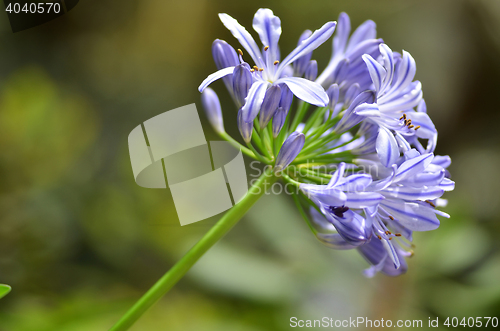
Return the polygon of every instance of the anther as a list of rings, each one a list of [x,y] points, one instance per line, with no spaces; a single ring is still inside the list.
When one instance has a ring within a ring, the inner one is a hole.
[[[262,68],[257,69],[261,72],[265,69]]]
[[[419,129],[421,126],[419,125],[415,127],[415,131]]]
[[[378,239],[381,240],[382,240],[382,237],[379,235],[377,235]]]
[[[270,46],[265,46],[264,49],[264,51],[267,51],[269,47]]]
[[[403,117],[406,121],[406,114],[403,114]]]
[[[276,62],[275,60],[273,64],[275,65],[279,64],[279,61],[276,60]]]
[[[388,217],[392,220],[394,220],[394,217],[390,216]]]
[[[243,56],[243,53],[241,49],[237,49],[238,53],[242,56]]]
[[[408,125],[410,125],[412,121],[413,120],[409,119],[407,121]]]
[[[414,125],[409,125],[408,128],[410,129],[414,127]]]
[[[392,240],[392,237],[387,238],[390,240]]]
[[[399,120],[402,120],[404,117],[405,116],[401,116]]]
[[[259,70],[258,66],[254,65],[253,67],[255,70]]]
[[[413,257],[414,256],[414,252],[412,249],[410,252],[410,257]]]
[[[404,125],[407,126],[408,124],[407,120],[405,119],[404,121]]]
[[[254,72],[255,70],[254,69],[250,69],[250,72]]]
[[[433,207],[436,207],[434,203],[433,202],[429,200],[425,200],[425,202],[429,204]]]
[[[395,233],[395,236],[399,237],[402,236],[401,233]]]

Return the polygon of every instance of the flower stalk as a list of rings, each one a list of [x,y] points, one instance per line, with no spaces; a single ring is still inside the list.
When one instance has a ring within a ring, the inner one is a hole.
[[[176,284],[205,253],[229,231],[248,211],[277,179],[270,167],[266,167],[262,175],[251,187],[243,199],[230,209],[182,258],[143,295],[129,310],[109,331],[123,331],[127,330],[152,306]]]

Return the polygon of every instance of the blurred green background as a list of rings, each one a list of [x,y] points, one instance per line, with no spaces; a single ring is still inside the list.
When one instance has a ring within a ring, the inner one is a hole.
[[[283,55],[291,51],[303,29],[316,29],[345,10],[355,27],[368,18],[378,24],[378,33],[393,50],[407,49],[417,60],[417,77],[423,84],[428,110],[440,133],[437,153],[452,155],[451,171],[457,190],[446,194],[449,204],[444,210],[452,215],[437,231],[415,234],[415,255],[409,262],[409,273],[395,279],[381,275],[366,280],[361,273],[367,265],[355,251],[333,251],[321,245],[310,232],[288,196],[265,196],[249,214],[189,272],[187,276],[134,326],[131,330],[290,330],[290,316],[305,319],[364,317],[372,319],[420,319],[453,317],[500,316],[500,248],[498,243],[500,202],[500,140],[498,98],[500,80],[500,0],[401,0],[255,1],[239,2],[190,0],[182,1],[101,0],[83,1],[65,16],[38,27],[12,34],[5,14],[0,14],[0,283],[11,284],[14,290],[0,301],[0,331],[106,330],[215,223],[218,217],[180,228],[169,190],[145,189],[135,185],[128,156],[127,135],[136,125],[162,112],[194,102],[201,108],[197,86],[214,69],[210,46],[215,38],[225,39],[236,48],[240,46],[218,20],[217,13],[226,11],[249,29],[254,13],[259,7],[269,7],[282,19],[283,33],[280,43]],[[236,113],[221,81],[214,85],[222,100],[227,131],[237,137]],[[327,63],[331,49],[330,41],[313,53],[322,69]],[[218,139],[203,116],[206,138]]]

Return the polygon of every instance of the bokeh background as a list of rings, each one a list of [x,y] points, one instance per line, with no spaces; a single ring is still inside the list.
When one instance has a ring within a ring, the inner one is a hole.
[[[439,230],[415,235],[415,256],[410,260],[409,273],[395,279],[381,275],[366,280],[361,272],[367,265],[355,251],[333,251],[321,245],[310,232],[288,196],[266,195],[250,213],[189,272],[187,276],[134,326],[131,330],[289,330],[289,318],[309,319],[363,317],[374,319],[440,319],[440,325],[446,317],[500,316],[500,185],[500,140],[498,96],[500,84],[500,0],[431,0],[223,1],[83,0],[71,12],[47,24],[13,34],[5,14],[0,14],[0,282],[12,285],[13,291],[0,302],[0,331],[106,330],[215,223],[217,217],[180,228],[169,191],[140,188],[134,183],[128,154],[127,135],[136,125],[162,112],[194,102],[201,108],[197,86],[215,67],[211,58],[211,41],[220,37],[236,47],[240,46],[219,21],[216,13],[227,12],[249,28],[256,9],[269,6],[282,19],[283,33],[280,43],[283,54],[291,51],[303,29],[316,29],[345,10],[355,26],[370,18],[378,24],[378,33],[393,50],[405,49],[415,57],[429,111],[440,133],[437,153],[452,155],[451,171],[457,190],[446,195],[451,220],[443,219]],[[221,97],[227,131],[238,137],[235,124],[236,112],[220,81],[214,85]],[[321,68],[326,65],[331,51],[330,41],[313,53]],[[202,115],[206,138],[218,139]]]

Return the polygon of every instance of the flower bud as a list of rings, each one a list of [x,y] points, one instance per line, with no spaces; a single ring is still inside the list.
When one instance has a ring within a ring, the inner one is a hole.
[[[216,39],[212,45],[212,55],[216,66],[218,70],[228,67],[235,66],[239,64],[238,56],[235,50],[226,42],[222,40]],[[231,95],[232,93],[233,86],[232,81],[232,75],[228,75],[222,78],[224,83]]]
[[[278,107],[281,97],[281,88],[278,86],[273,86],[267,90],[264,97],[260,112],[259,123],[260,127],[262,128],[266,127],[269,122],[274,115]]]
[[[210,88],[206,88],[202,94],[202,104],[208,119],[210,123],[214,129],[217,133],[222,133],[226,130],[224,130],[223,120],[220,102],[216,93]]]
[[[281,98],[279,104],[279,108],[281,108],[285,111],[288,112],[291,106],[293,99],[293,94],[289,88],[286,84],[281,84]]]
[[[328,109],[329,107],[330,111],[334,111],[335,109],[335,107],[338,101],[339,95],[339,86],[336,84],[332,84],[328,89],[326,92],[328,96],[329,100],[328,105]]]
[[[313,81],[316,79],[318,72],[317,60],[311,60],[307,66],[304,77],[305,78],[309,80]]]
[[[251,141],[252,132],[253,128],[253,122],[248,123],[244,121],[243,113],[241,108],[238,112],[237,121],[238,128],[245,142],[248,143]]]
[[[276,138],[279,134],[284,124],[286,119],[287,113],[283,108],[279,107],[275,113],[273,119],[272,125],[273,137]]]
[[[354,83],[356,84],[352,84],[347,90],[344,99],[344,107],[347,108],[349,107],[351,103],[354,99],[360,92],[360,87],[358,83]]]
[[[236,52],[233,47],[232,47],[226,42],[222,40],[216,39],[212,45],[212,53],[216,66],[219,70],[224,68],[238,65],[239,63],[238,57]]]
[[[293,64],[295,77],[296,76],[300,76],[299,77],[303,75],[310,60],[312,56],[312,52],[310,52],[297,59]],[[302,42],[307,39],[312,35],[312,31],[308,30],[305,30],[299,38],[298,45],[301,45]]]
[[[246,63],[242,63],[244,64],[237,65],[234,70],[233,75],[233,87],[234,95],[239,107],[245,104],[245,99],[247,96],[250,88],[252,84],[252,75]]]
[[[348,71],[350,62],[348,58],[341,60],[337,65],[332,75],[333,83],[335,83],[340,84],[344,79]]]
[[[305,134],[297,132],[292,132],[289,136],[285,141],[281,147],[276,160],[275,169],[277,170],[281,170],[285,168],[295,159],[302,149],[304,145],[305,141]]]

